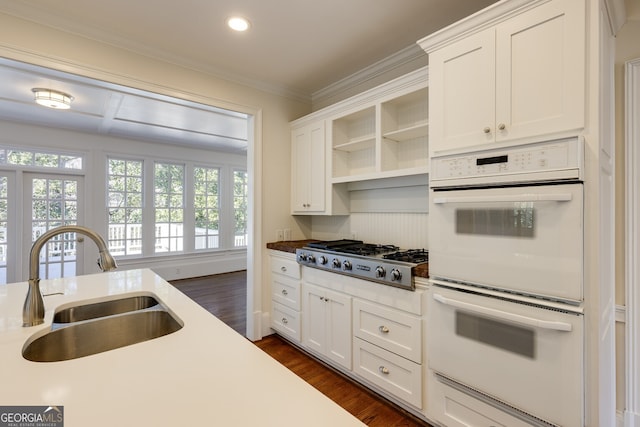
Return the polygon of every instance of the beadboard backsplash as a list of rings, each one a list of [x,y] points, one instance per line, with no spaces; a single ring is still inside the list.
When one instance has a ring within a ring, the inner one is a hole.
[[[428,214],[422,213],[353,213],[348,216],[314,216],[312,220],[312,233],[311,238],[322,240],[332,240],[346,238],[355,238],[369,243],[388,244],[394,244],[406,249],[416,249],[421,248],[428,249]]]

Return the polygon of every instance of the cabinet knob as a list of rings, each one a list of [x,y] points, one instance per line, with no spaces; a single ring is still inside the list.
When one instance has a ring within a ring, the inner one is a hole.
[[[288,269],[284,266],[283,266],[280,268],[282,272],[286,272],[287,270]]]
[[[379,326],[379,328],[378,328],[381,333],[389,333],[389,328],[383,325],[384,326]]]
[[[287,324],[288,323],[288,319],[284,318],[282,318],[282,322],[283,324]]]
[[[491,132],[491,128],[489,127],[485,127],[483,130],[483,131],[485,134],[489,134]]]
[[[379,372],[383,374],[387,375],[389,374],[389,370],[385,367],[384,366],[380,366],[379,368]]]
[[[280,292],[285,296],[289,295],[288,294],[287,290],[285,289],[284,289]]]
[[[505,130],[506,129],[506,125],[503,123],[502,123],[498,125],[498,129],[501,131]]]

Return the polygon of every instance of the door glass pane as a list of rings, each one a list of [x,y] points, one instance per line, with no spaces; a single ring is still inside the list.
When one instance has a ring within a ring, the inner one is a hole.
[[[31,224],[32,244],[44,233],[54,228],[64,225],[77,225],[78,217],[78,187],[77,180],[73,178],[33,178],[32,183]],[[40,253],[40,278],[55,278],[75,276],[77,260],[76,245],[76,233],[65,233],[52,238],[45,246]]]
[[[8,243],[7,239],[8,215],[8,180],[6,176],[0,176],[0,284],[7,284],[7,255]]]
[[[534,330],[517,326],[499,321],[478,316],[460,311],[456,311],[455,324],[456,334],[463,337],[530,358],[535,358],[535,335]]]
[[[535,219],[533,206],[529,203],[522,203],[513,208],[497,209],[484,208],[480,209],[456,209],[455,214],[455,218],[456,234],[462,234],[486,235],[525,238],[533,238],[535,233]]]

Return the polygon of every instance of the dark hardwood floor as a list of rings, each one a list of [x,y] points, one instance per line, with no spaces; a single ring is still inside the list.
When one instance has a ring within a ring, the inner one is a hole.
[[[246,337],[246,271],[234,272],[190,279],[177,280],[170,283],[218,318],[242,335]]]
[[[274,334],[257,341],[256,345],[300,377],[366,424],[375,427],[416,427],[429,425],[382,398],[314,358],[309,356],[277,335]],[[244,336],[246,332],[246,271],[235,272],[197,278],[172,281],[170,283],[235,330]]]

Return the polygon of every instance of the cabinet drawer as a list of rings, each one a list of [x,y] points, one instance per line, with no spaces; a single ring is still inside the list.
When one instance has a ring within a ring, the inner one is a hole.
[[[526,427],[532,425],[497,408],[443,383],[429,370],[428,383],[429,402],[427,413],[429,417],[449,427]]]
[[[362,300],[354,299],[353,306],[353,319],[354,335],[387,350],[418,363],[422,363],[422,323],[420,317]]]
[[[422,366],[380,348],[358,338],[354,338],[354,372],[365,379],[397,397],[418,408],[422,408]]]
[[[299,280],[290,278],[279,274],[273,274],[272,279],[272,300],[298,311],[300,310],[300,284]]]
[[[301,331],[300,312],[291,309],[276,302],[272,302],[272,323],[271,327],[278,332],[286,336],[292,340],[299,343],[301,339]]]
[[[289,259],[278,257],[271,256],[271,271],[274,273],[280,274],[296,279],[300,279],[300,267],[298,263],[293,259]]]

